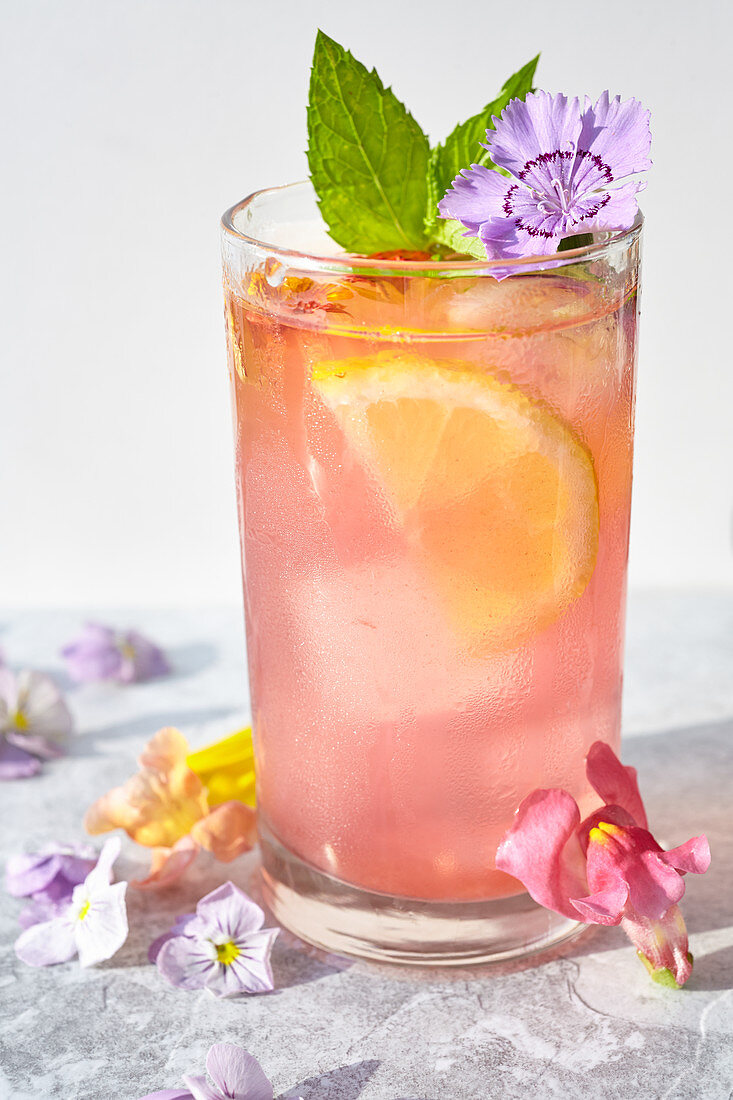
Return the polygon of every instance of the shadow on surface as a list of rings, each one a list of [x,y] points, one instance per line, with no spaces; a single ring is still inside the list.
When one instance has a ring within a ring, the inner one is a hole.
[[[357,1100],[361,1092],[381,1063],[377,1060],[372,1059],[346,1066],[303,1080],[283,1094],[281,1100],[286,1100],[300,1096],[305,1100]]]
[[[695,956],[693,972],[691,977],[685,988],[691,991],[721,991],[733,989],[733,945],[705,955]]]
[[[195,642],[189,644],[166,647],[166,654],[174,677],[183,677],[193,675],[214,665],[219,657],[219,651],[215,645],[203,642]],[[242,671],[244,676],[244,653],[242,659]]]
[[[180,711],[167,711],[95,728],[76,735],[69,741],[69,756],[82,756],[97,755],[92,745],[99,740],[133,737],[139,739],[139,748],[160,729],[167,726],[174,726],[185,730],[190,727],[217,721],[233,713],[231,708],[212,707]]]

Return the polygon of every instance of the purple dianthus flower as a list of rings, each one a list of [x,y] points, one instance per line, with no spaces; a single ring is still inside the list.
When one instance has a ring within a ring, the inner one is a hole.
[[[638,212],[636,195],[646,184],[633,177],[651,167],[649,113],[637,100],[610,99],[606,90],[593,106],[587,98],[583,110],[578,99],[541,91],[527,95],[526,100],[513,99],[488,131],[486,146],[494,164],[509,175],[476,164],[460,172],[438,206],[441,217],[460,221],[468,231],[467,236],[478,236],[491,260],[553,254],[561,238],[578,234],[629,229]]]

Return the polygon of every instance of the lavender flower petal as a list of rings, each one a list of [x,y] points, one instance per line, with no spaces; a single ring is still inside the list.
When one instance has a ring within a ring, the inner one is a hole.
[[[203,1075],[199,1076],[195,1076],[183,1075],[183,1080],[190,1090],[190,1094],[193,1100],[225,1100],[219,1090],[212,1088]]]
[[[187,1089],[168,1089],[160,1090],[139,1099],[141,1100],[194,1100],[192,1093]]]
[[[152,964],[156,963],[158,955],[163,945],[172,939],[179,935],[184,934],[191,923],[197,919],[195,913],[189,913],[177,918],[172,928],[155,939],[151,944],[148,950],[148,959]]]
[[[180,988],[191,990],[203,988],[210,974],[216,966],[216,951],[211,942],[186,936],[177,936],[170,939],[160,948],[156,960],[156,964],[161,974],[172,984]]]
[[[22,932],[15,943],[15,951],[17,956],[28,965],[39,967],[61,963],[68,961],[76,955],[77,949],[74,933],[74,923],[68,914],[45,922],[36,924]]]
[[[132,670],[131,679],[138,681],[143,681],[167,675],[171,672],[170,666],[162,650],[156,645],[137,631],[131,630],[124,636],[126,645],[132,652],[131,660]]]
[[[503,207],[507,192],[513,182],[502,175],[483,166],[474,166],[461,172],[438,205],[441,217],[457,219],[467,228],[467,235],[477,236],[481,225],[494,215],[506,220]]]
[[[52,844],[36,853],[11,856],[6,865],[6,887],[11,896],[20,897],[42,894],[58,902],[65,894],[70,899],[74,886],[83,881],[97,862],[97,852],[89,845],[58,845]]]
[[[526,171],[531,175],[539,166],[528,167],[528,163],[536,160],[538,156],[574,150],[581,131],[580,106],[577,98],[570,99],[562,94],[552,95],[543,91],[527,94],[526,100],[514,99],[508,104],[499,119],[493,119],[495,129],[487,131],[487,148],[494,163],[510,172],[512,176],[522,178],[520,174]]]
[[[225,1097],[232,1097],[238,1100],[273,1100],[273,1088],[257,1060],[250,1054],[238,1047],[231,1044],[213,1044],[209,1051],[206,1060],[206,1069],[214,1084]]]
[[[201,899],[197,906],[196,915],[202,923],[197,926],[213,933],[219,933],[236,942],[244,938],[250,933],[260,929],[264,922],[264,913],[258,905],[231,882],[227,882]]]
[[[7,741],[5,737],[0,734],[0,780],[10,780],[30,777],[38,773],[41,769],[41,763],[33,756]]]
[[[79,683],[117,679],[124,658],[116,644],[116,636],[114,630],[97,623],[86,623],[80,636],[62,649],[60,654],[65,658],[70,677]]]

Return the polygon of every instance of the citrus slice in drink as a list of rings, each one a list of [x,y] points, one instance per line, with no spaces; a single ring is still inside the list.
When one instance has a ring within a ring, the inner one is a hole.
[[[408,552],[424,571],[450,622],[470,651],[481,653],[512,649],[559,618],[585,590],[594,569],[598,543],[598,509],[596,477],[590,453],[573,431],[546,407],[513,386],[458,360],[433,360],[413,353],[383,352],[373,356],[320,362],[312,372],[313,387],[333,413],[351,448],[384,492],[407,541]]]

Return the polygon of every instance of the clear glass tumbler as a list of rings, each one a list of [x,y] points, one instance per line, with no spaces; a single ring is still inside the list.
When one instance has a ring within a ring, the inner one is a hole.
[[[584,815],[598,802],[585,780],[584,753],[599,738],[618,748],[632,457],[641,224],[577,250],[511,264],[512,275],[497,281],[491,262],[433,262],[419,255],[369,258],[297,251],[320,218],[309,183],[255,193],[223,217],[224,284],[236,439],[236,464],[264,885],[267,901],[281,922],[306,940],[331,950],[384,959],[436,964],[508,958],[572,936],[579,926],[534,904],[517,881],[495,869],[494,854],[520,800],[536,787],[562,787],[574,794]]]

